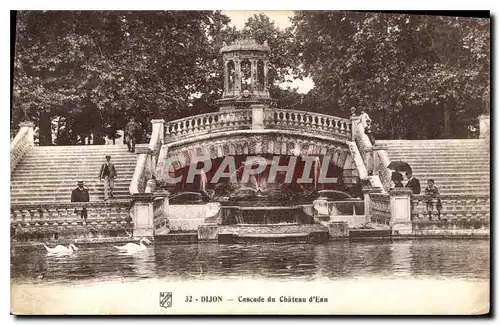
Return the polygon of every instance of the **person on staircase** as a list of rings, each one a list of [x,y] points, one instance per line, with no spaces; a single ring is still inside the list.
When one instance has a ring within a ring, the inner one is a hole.
[[[405,186],[405,187],[410,189],[411,190],[413,195],[420,194],[421,190],[421,188],[420,183],[418,179],[414,177],[411,170],[407,170],[405,175],[406,175],[407,180],[408,180]],[[411,208],[411,216],[412,220],[415,219],[417,215],[419,214],[414,211],[414,205],[415,207],[414,201],[412,198],[410,202]]]
[[[137,138],[141,131],[140,125],[136,122],[134,118],[132,117],[129,122],[126,126],[125,131],[126,137],[126,141],[128,148],[129,152],[134,152],[137,139]]]
[[[429,179],[428,184],[426,188],[424,193],[427,203],[427,210],[429,218],[429,220],[432,220],[432,215],[435,207],[437,211],[438,219],[439,220],[441,220],[440,216],[441,214],[442,205],[440,197],[439,191],[433,179]]]
[[[421,190],[421,188],[419,180],[412,175],[412,171],[407,171],[406,174],[407,182],[405,186],[406,187],[412,190],[412,194],[420,194]]]
[[[109,199],[114,197],[113,193],[114,185],[114,180],[117,176],[116,168],[115,168],[114,164],[110,162],[111,156],[107,155],[106,155],[105,159],[106,159],[105,163],[102,164],[99,175],[99,178],[100,182],[103,178],[104,180],[104,199],[105,201]]]
[[[77,188],[74,189],[71,194],[71,202],[88,202],[90,201],[88,189],[84,188],[84,181],[80,179],[77,183]],[[75,213],[80,215],[81,219],[86,222],[87,216],[87,210],[85,206],[86,205],[83,205],[81,210],[75,209]]]

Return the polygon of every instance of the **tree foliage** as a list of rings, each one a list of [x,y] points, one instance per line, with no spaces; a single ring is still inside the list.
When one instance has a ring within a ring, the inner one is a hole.
[[[489,104],[489,54],[490,48],[489,19],[398,14],[341,12],[308,12],[295,12],[293,23],[296,45],[295,49],[305,72],[312,77],[316,87],[308,95],[308,100],[316,109],[329,114],[347,116],[351,106],[366,109],[378,123],[378,136],[389,138],[458,137],[466,136],[467,126],[477,123],[477,117]]]
[[[64,12],[20,12],[18,21],[13,96],[13,127],[26,116],[40,122],[40,144],[48,144],[47,133],[51,134],[43,122],[49,116],[61,116],[67,126],[57,140],[57,144],[75,143],[79,134],[93,132],[102,136],[124,126],[127,117],[134,116],[147,130],[151,117],[174,119],[183,115],[194,102],[193,93],[203,94],[197,100],[198,106],[204,106],[220,94],[222,82],[218,66],[218,50],[222,44],[220,37],[230,20],[219,12],[145,11],[117,12],[68,11]]]
[[[112,136],[124,126],[128,117],[135,116],[148,134],[151,118],[173,119],[216,110],[215,100],[221,97],[223,82],[220,49],[224,42],[228,43],[240,38],[252,38],[261,43],[267,40],[271,49],[269,73],[271,96],[277,100],[280,107],[306,110],[347,117],[351,106],[365,108],[378,123],[378,137],[388,138],[459,137],[466,136],[467,126],[474,125],[479,114],[489,109],[490,51],[489,20],[457,17],[423,16],[402,14],[296,11],[290,28],[280,29],[264,14],[251,16],[241,31],[229,26],[230,18],[217,11],[27,11],[18,13],[11,130],[15,133],[19,122],[28,119],[35,121],[39,129],[40,144],[51,144],[53,131],[57,134],[54,144],[75,144],[81,136],[91,132],[99,138],[105,135]],[[278,85],[291,75],[300,78],[307,75],[312,77],[315,86],[305,97],[292,89],[281,89]]]

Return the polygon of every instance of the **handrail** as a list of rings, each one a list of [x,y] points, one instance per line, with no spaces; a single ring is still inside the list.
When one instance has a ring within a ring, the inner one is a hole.
[[[12,173],[19,162],[25,154],[28,148],[34,146],[33,133],[33,123],[29,122],[24,122],[26,123],[21,123],[21,127],[19,131],[14,138],[11,143],[10,150],[10,160],[11,164],[10,169]]]
[[[223,111],[197,115],[176,120],[170,121],[165,123],[165,142],[170,142],[193,136],[205,134],[215,131],[221,131],[245,129],[251,129],[251,117],[252,113],[251,109],[238,109],[240,110]]]
[[[275,127],[284,128],[291,127],[292,129],[303,128],[307,132],[309,131],[339,135],[346,138],[351,138],[351,121],[348,119],[324,114],[305,111],[273,108],[266,111],[264,123],[267,127]]]

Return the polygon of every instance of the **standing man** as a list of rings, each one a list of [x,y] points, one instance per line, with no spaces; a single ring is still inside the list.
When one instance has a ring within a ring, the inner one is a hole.
[[[99,180],[101,181],[104,177],[104,199],[105,201],[109,199],[110,197],[113,198],[114,179],[117,177],[115,166],[110,162],[111,156],[107,155],[105,157],[106,161],[105,162],[101,167],[99,175]]]
[[[412,171],[407,171],[406,174],[406,176],[408,180],[407,184],[404,186],[412,190],[412,194],[420,194],[421,190],[421,188],[419,180],[415,178],[412,174]]]
[[[138,136],[141,130],[141,129],[138,123],[136,123],[134,118],[133,117],[129,120],[131,121],[126,125],[125,132],[127,140],[126,142],[127,142],[128,149],[131,153],[135,151],[135,145],[137,140],[137,136]]]
[[[71,194],[71,202],[90,202],[88,189],[84,188],[84,181],[80,179],[77,183],[77,188],[74,189]],[[81,212],[80,210],[80,216],[85,222],[87,218],[87,210],[85,206],[83,204]],[[75,213],[79,214],[78,213],[78,209],[75,209]]]

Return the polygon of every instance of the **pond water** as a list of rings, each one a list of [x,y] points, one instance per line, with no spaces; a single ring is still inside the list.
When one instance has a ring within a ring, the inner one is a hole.
[[[489,240],[425,239],[413,240],[381,241],[339,241],[322,244],[260,244],[256,245],[178,244],[156,243],[147,250],[133,254],[120,253],[109,244],[97,244],[79,245],[80,250],[69,256],[49,256],[41,246],[11,248],[11,277],[13,282],[60,283],[154,279],[198,279],[251,278],[312,280],[320,278],[337,279],[352,279],[370,277],[393,279],[428,277],[456,279],[489,279],[490,257]]]

